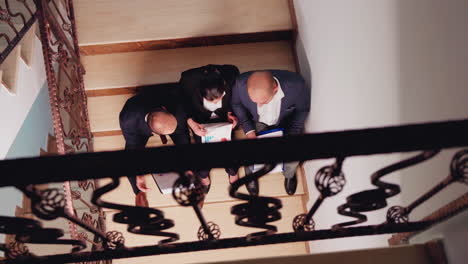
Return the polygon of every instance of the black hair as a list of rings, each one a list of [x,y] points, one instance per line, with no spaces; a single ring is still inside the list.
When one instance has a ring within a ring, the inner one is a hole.
[[[220,71],[214,70],[216,71],[205,71],[205,75],[203,79],[200,84],[200,93],[202,97],[210,101],[212,101],[219,98],[223,95],[226,90],[226,83],[219,72]]]

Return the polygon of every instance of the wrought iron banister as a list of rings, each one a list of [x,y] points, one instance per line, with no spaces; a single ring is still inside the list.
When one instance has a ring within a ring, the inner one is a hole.
[[[298,136],[207,144],[163,147],[149,149],[93,153],[93,144],[90,129],[83,80],[84,69],[81,63],[72,0],[29,0],[36,2],[37,10],[33,15],[38,18],[58,150],[58,156],[0,161],[0,173],[9,177],[3,177],[0,186],[14,186],[31,198],[33,214],[44,220],[62,218],[71,221],[70,228],[71,239],[63,239],[63,230],[42,227],[41,222],[18,217],[0,217],[0,233],[16,235],[16,242],[11,245],[0,244],[0,248],[10,259],[0,263],[73,263],[91,261],[107,261],[117,258],[272,244],[343,237],[409,232],[413,234],[468,208],[468,199],[458,199],[448,209],[443,207],[443,214],[411,222],[409,216],[413,208],[427,201],[427,197],[452,184],[468,183],[468,150],[459,151],[453,158],[448,177],[406,207],[389,207],[386,222],[363,226],[353,226],[367,221],[366,212],[387,207],[387,198],[398,194],[401,190],[398,185],[385,182],[380,179],[390,173],[426,161],[443,149],[468,146],[468,120],[463,120],[313,134]],[[229,195],[242,201],[230,209],[234,222],[242,228],[257,227],[265,230],[244,237],[221,238],[222,226],[206,220],[198,205],[205,197],[199,180],[186,170],[265,163],[272,164],[281,161],[303,161],[335,157],[336,162],[319,170],[315,177],[315,184],[321,195],[308,214],[297,215],[291,225],[291,232],[279,233],[274,223],[281,218],[282,201],[274,197],[256,196],[239,192],[240,187],[253,179],[268,177],[267,172],[273,167],[267,165],[261,170],[240,179],[230,187]],[[118,187],[120,176],[155,172],[178,172],[179,178],[173,186],[173,199],[182,206],[192,206],[200,223],[197,236],[200,241],[178,242],[179,234],[165,231],[181,222],[165,218],[164,211],[156,208],[133,207],[103,200],[104,195]],[[325,199],[331,199],[347,185],[342,162],[353,156],[404,152],[423,151],[421,155],[386,166],[368,177],[376,189],[362,191],[349,196],[338,213],[359,219],[343,224],[330,223],[330,229],[316,230],[313,216]],[[112,221],[127,225],[127,231],[139,235],[158,236],[157,245],[127,248],[123,234],[115,231],[105,232],[105,216],[101,208],[117,210]],[[31,254],[23,243],[60,244],[72,245],[69,254],[38,256]],[[32,184],[53,183],[64,182],[64,188],[36,189]],[[78,214],[74,207],[74,202],[82,202],[87,210]],[[112,177],[112,182],[100,188],[97,179]],[[8,22],[10,11],[1,8],[0,19]],[[224,153],[206,159],[202,153]],[[92,197],[90,202],[81,198],[88,195]],[[83,252],[89,244],[92,252]]]
[[[168,146],[138,150],[117,151],[75,154],[71,155],[35,158],[29,158],[0,161],[0,172],[13,176],[0,181],[0,186],[11,186],[34,183],[61,182],[68,180],[81,180],[128,175],[136,173],[141,174],[150,173],[156,171],[165,172],[195,169],[202,169],[247,164],[331,158],[339,156],[346,157],[364,155],[378,154],[468,146],[468,120],[453,121],[366,129],[336,132],[309,134],[297,136],[216,143],[200,145]],[[223,153],[223,155],[216,155],[208,160],[199,153]],[[62,168],[66,168],[68,173],[64,174]]]
[[[0,4],[0,23],[1,27],[0,38],[0,47],[2,47],[0,51],[0,63],[1,65],[4,61],[30,29],[37,19],[37,11],[34,0],[4,0],[5,6]],[[15,11],[12,6],[16,7]]]
[[[1,186],[15,186],[31,197],[35,214],[42,219],[54,219],[58,217],[69,219],[95,234],[104,245],[95,252],[83,252],[83,239],[73,240],[62,240],[57,230],[43,228],[36,222],[28,224],[27,220],[20,218],[0,218],[1,233],[15,233],[17,242],[28,243],[71,244],[75,245],[70,254],[43,256],[32,255],[20,244],[16,244],[17,251],[4,246],[0,248],[15,258],[0,263],[71,263],[83,261],[101,261],[120,258],[261,245],[346,237],[408,232],[413,235],[468,208],[468,201],[463,198],[456,200],[447,207],[442,208],[437,218],[431,217],[418,221],[409,220],[412,210],[450,184],[468,184],[468,149],[458,151],[451,160],[449,176],[417,199],[406,208],[393,206],[387,209],[386,221],[372,225],[354,226],[367,221],[366,213],[387,207],[387,199],[398,194],[401,190],[400,186],[388,183],[380,179],[388,174],[423,162],[427,162],[442,149],[468,146],[468,120],[453,121],[314,134],[300,136],[181,146],[163,147],[144,150],[73,154],[60,156],[0,161],[0,172],[14,177],[6,178]],[[308,160],[328,158],[336,158],[334,165],[322,167],[316,174],[315,184],[321,195],[308,214],[296,216],[291,224],[291,232],[279,233],[274,223],[282,218],[281,210],[283,206],[281,200],[271,197],[251,195],[239,192],[239,187],[254,179],[264,178],[275,165],[268,165],[259,171],[245,176],[230,187],[229,196],[243,200],[230,209],[234,222],[242,228],[261,228],[265,231],[252,233],[244,237],[221,238],[222,226],[205,220],[203,213],[197,205],[205,196],[201,189],[201,182],[185,170],[257,163],[274,164],[279,161]],[[177,242],[180,234],[164,231],[178,224],[178,220],[166,219],[163,210],[125,205],[104,201],[102,197],[119,186],[119,177],[128,173],[142,174],[153,171],[177,171],[180,176],[173,186],[173,197],[181,206],[193,206],[201,225],[197,233],[199,241]],[[125,238],[122,233],[114,231],[104,233],[71,216],[64,213],[64,198],[60,198],[55,189],[36,190],[29,184],[46,182],[103,178],[112,177],[112,182],[93,191],[91,202],[103,208],[117,210],[112,221],[128,225],[127,231],[135,234],[165,237],[155,245],[130,248],[125,246]],[[370,175],[369,181],[378,188],[354,193],[346,199],[346,208],[338,207],[338,213],[359,219],[341,224],[331,223],[331,229],[316,230],[313,215],[325,198],[331,199],[346,186],[343,164],[347,158],[352,156],[402,152],[424,151],[419,155],[388,165]],[[207,161],[201,154],[212,151],[225,153]],[[49,234],[47,239],[39,239],[40,234]],[[63,174],[62,168],[66,168],[71,173]]]

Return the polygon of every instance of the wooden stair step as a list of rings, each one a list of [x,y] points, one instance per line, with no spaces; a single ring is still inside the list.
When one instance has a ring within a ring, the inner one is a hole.
[[[2,71],[1,79],[2,83],[5,87],[9,93],[14,94],[16,93],[19,69],[19,65],[21,57],[21,51],[22,45],[17,45],[7,57],[4,61],[0,66],[0,71]]]
[[[181,72],[191,68],[198,67],[208,64],[233,64],[239,67],[241,72],[262,69],[282,69],[295,71],[295,65],[290,41],[267,42],[229,45],[189,48],[122,53],[87,56],[83,56],[83,63],[87,71],[85,78],[85,86],[87,90],[131,87],[156,84],[178,82]]]
[[[34,46],[34,41],[36,37],[36,33],[37,27],[38,22],[35,22],[28,31],[25,35],[21,41],[22,46],[21,53],[21,57],[29,67],[32,63],[33,54]]]
[[[120,130],[116,131],[98,132],[94,134],[94,152],[106,151],[110,151],[123,150],[125,147],[125,141],[123,136]],[[163,146],[160,136],[151,136],[147,144],[147,147],[152,147]],[[167,145],[174,145],[170,137],[167,137],[168,141]],[[101,136],[109,133],[115,134],[108,136]]]
[[[88,98],[88,107],[90,123],[92,132],[111,131],[120,130],[119,115],[125,103],[133,94],[124,94],[122,95],[105,96],[97,97],[92,97]]]
[[[75,3],[75,12],[80,45],[90,45],[129,42],[151,40],[162,40],[242,33],[262,32],[293,29],[287,0],[205,0],[201,1],[185,0],[174,1],[160,0],[136,0],[132,1],[122,0],[103,0],[99,1],[91,0],[81,0]]]
[[[173,39],[157,40],[137,41],[122,43],[87,45],[80,46],[80,52],[84,55],[93,55],[117,53],[154,50],[174,49],[181,48],[198,47],[235,44],[262,42],[266,42],[286,40],[292,40],[294,35],[293,30],[279,30],[281,31],[257,32],[253,33],[235,34],[198,37],[183,38]]]
[[[234,249],[205,251],[193,253],[175,254],[136,258],[132,263],[147,263],[151,262],[172,263],[189,263],[200,262],[201,256],[205,259],[216,262],[217,261],[232,259],[242,259],[307,253],[305,242],[277,245],[272,245],[257,247],[249,247]],[[205,204],[202,210],[207,221],[212,221],[218,224],[221,230],[221,238],[225,238],[243,236],[255,232],[262,231],[262,229],[252,228],[248,228],[236,225],[234,221],[235,216],[231,215],[230,210],[231,206],[241,203],[240,201],[221,203]],[[180,237],[179,242],[188,241],[197,241],[197,232],[200,224],[192,207],[171,207],[169,208],[164,208],[165,217],[175,221],[175,227],[164,231],[179,233]],[[282,197],[283,208],[280,211],[282,216],[282,220],[270,223],[278,227],[278,232],[292,232],[292,220],[296,215],[304,212],[303,202],[300,196]],[[163,238],[150,236],[132,234],[126,231],[126,225],[116,223],[112,221],[113,213],[107,213],[107,230],[114,230],[122,232],[126,240],[125,244],[130,247],[134,246],[153,245]],[[115,263],[124,263],[123,259],[122,261]],[[147,262],[143,262],[144,258]]]
[[[94,137],[94,152],[105,151],[110,151],[123,150],[125,147],[125,140],[122,134],[122,130],[114,130],[116,131],[111,131],[97,132],[93,133]],[[159,136],[153,136],[148,139],[147,147],[151,147],[164,146]],[[243,131],[239,128],[234,131],[234,135],[233,137],[237,140],[245,139],[245,135]],[[168,141],[166,145],[174,145],[170,137],[167,137]]]

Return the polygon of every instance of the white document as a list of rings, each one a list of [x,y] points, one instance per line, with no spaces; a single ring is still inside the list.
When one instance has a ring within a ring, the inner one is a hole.
[[[164,194],[171,194],[173,189],[173,186],[175,182],[178,178],[180,176],[176,173],[172,172],[168,173],[152,173],[152,176],[161,193]]]
[[[283,135],[283,130],[278,129],[274,129],[272,130],[266,131],[261,133],[256,137],[259,138],[265,138],[278,137],[282,137]],[[284,163],[278,163],[274,169],[269,173],[272,173],[283,172],[284,168]],[[264,164],[254,164],[253,167],[253,172],[257,172],[258,171],[264,167]]]
[[[206,135],[202,137],[202,143],[222,142],[227,141],[231,141],[231,137],[232,125],[231,123],[224,122],[222,123],[215,123],[203,124],[203,126],[205,126],[206,131]]]

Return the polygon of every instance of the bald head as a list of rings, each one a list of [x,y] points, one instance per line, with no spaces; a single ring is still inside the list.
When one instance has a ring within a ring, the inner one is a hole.
[[[176,130],[177,124],[177,119],[171,114],[167,112],[163,111],[160,111],[156,112],[152,112],[148,117],[148,124],[153,132],[159,135],[167,135],[172,134]]]
[[[247,88],[249,96],[254,103],[261,105],[269,103],[278,90],[278,86],[271,73],[267,71],[259,71],[252,73],[249,77],[247,81]]]

